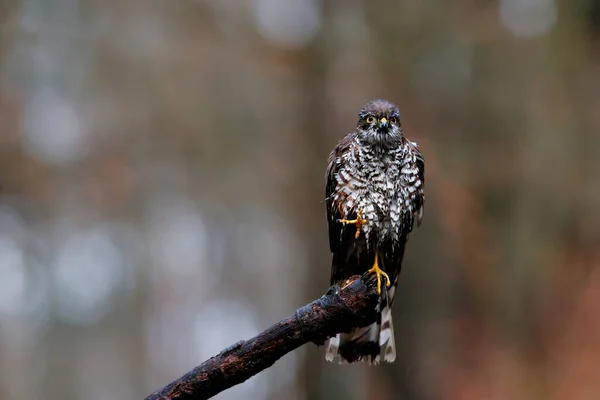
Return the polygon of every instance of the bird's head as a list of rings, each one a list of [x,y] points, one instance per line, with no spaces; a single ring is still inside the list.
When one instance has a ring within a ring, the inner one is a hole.
[[[360,112],[357,124],[357,132],[360,140],[369,144],[386,148],[391,147],[399,143],[402,139],[402,132],[400,120],[400,114],[396,105],[386,100],[381,100],[373,100],[367,103]]]

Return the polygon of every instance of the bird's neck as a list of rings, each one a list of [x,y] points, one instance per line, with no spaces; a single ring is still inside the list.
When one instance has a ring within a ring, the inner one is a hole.
[[[388,137],[390,138],[380,139],[379,138],[373,139],[362,140],[359,143],[369,149],[371,153],[380,157],[388,155],[398,149],[402,144],[402,138]]]

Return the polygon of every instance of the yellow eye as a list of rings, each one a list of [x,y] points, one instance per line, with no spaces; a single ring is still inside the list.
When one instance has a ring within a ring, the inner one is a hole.
[[[375,120],[376,119],[372,116],[369,116],[366,118],[366,122],[370,124],[374,122]]]
[[[398,122],[397,118],[395,117],[391,117],[390,119],[390,123],[393,123],[394,124]]]

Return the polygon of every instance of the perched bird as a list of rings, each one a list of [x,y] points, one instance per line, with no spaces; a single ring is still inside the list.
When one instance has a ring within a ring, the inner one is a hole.
[[[383,360],[393,362],[396,356],[391,311],[406,243],[415,221],[420,224],[423,215],[424,197],[424,159],[416,144],[405,138],[402,131],[399,111],[396,105],[386,100],[374,100],[367,103],[359,114],[356,129],[341,140],[329,155],[326,177],[326,201],[330,248],[332,253],[331,285],[354,275],[369,272],[377,275],[380,298],[377,321],[369,326],[355,329],[349,333],[339,334],[328,341],[326,349],[326,360],[331,361],[338,355],[341,362],[357,362],[378,363],[383,355]]]

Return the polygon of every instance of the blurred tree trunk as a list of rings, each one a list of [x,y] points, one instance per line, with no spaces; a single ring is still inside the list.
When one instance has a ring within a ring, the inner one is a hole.
[[[303,273],[304,279],[302,298],[306,300],[316,298],[329,286],[330,270],[330,259],[325,212],[325,173],[329,148],[327,141],[323,140],[325,136],[328,106],[325,100],[325,69],[327,60],[320,48],[321,40],[317,37],[310,45],[299,51],[289,51],[284,54],[288,62],[296,68],[297,77],[295,90],[301,94],[299,98],[299,109],[296,114],[298,118],[298,137],[296,141],[299,145],[294,155],[304,157],[298,161],[298,170],[295,175],[297,179],[293,184],[294,190],[288,196],[288,207],[291,224],[296,227],[306,253],[306,269]],[[297,379],[298,391],[307,399],[320,399],[321,372],[324,361],[324,347],[308,346],[303,350],[304,356]],[[323,24],[327,24],[327,11],[324,11]]]
[[[307,189],[303,194],[297,197],[301,204],[296,204],[296,210],[304,209],[306,213],[302,229],[305,242],[305,247],[308,251],[308,270],[306,271],[305,298],[309,299],[319,295],[325,287],[329,286],[331,258],[329,251],[325,206],[325,173],[329,151],[328,144],[324,139],[329,108],[325,100],[325,71],[327,60],[322,53],[318,44],[313,44],[303,52],[301,66],[301,85],[304,96],[301,113],[304,117],[301,126],[304,136],[307,152],[310,156],[310,162],[306,164],[302,179],[306,183],[300,186]],[[306,350],[300,381],[305,394],[306,399],[321,399],[320,391],[322,366],[324,362],[324,347],[309,346]],[[322,19],[328,19],[326,13]]]

